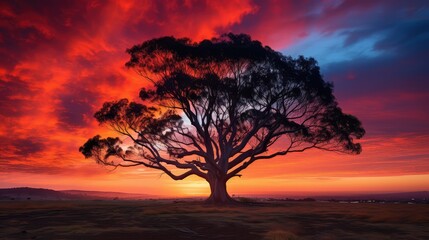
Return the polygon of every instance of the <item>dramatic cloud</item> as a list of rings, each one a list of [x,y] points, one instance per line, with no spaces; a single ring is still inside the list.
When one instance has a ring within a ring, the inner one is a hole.
[[[73,186],[73,177],[79,178],[79,184],[85,184],[85,176],[97,177],[95,189],[106,183],[121,189],[120,183],[131,184],[136,176],[156,185],[152,171],[121,170],[113,173],[82,157],[76,149],[95,133],[109,134],[110,130],[98,126],[92,116],[104,102],[122,98],[137,99],[139,88],[146,84],[134,71],[123,66],[127,59],[126,49],[151,38],[163,36],[188,37],[196,41],[217,36],[226,32],[246,33],[285,54],[295,56],[301,55],[314,57],[318,60],[326,80],[334,83],[336,96],[344,111],[358,116],[363,122],[368,134],[363,141],[364,152],[359,156],[345,156],[328,153],[312,152],[275,159],[269,164],[254,164],[247,173],[253,179],[274,177],[284,179],[306,177],[334,179],[338,177],[379,177],[420,174],[429,176],[429,152],[424,144],[429,140],[429,112],[426,105],[429,101],[429,45],[429,4],[425,1],[239,1],[232,0],[211,1],[70,1],[0,1],[0,132],[0,172],[7,172],[8,176],[19,176],[15,182],[7,179],[7,185],[18,185],[30,176],[38,176],[39,187],[62,174],[66,180],[57,186]],[[327,180],[335,189],[336,180]],[[234,186],[246,187],[234,180]],[[136,191],[138,184],[134,185],[128,189]],[[286,185],[276,184],[274,190]],[[422,182],[415,178],[416,186]]]

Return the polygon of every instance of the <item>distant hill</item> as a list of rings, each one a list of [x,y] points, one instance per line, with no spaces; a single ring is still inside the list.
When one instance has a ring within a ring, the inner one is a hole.
[[[105,199],[105,198],[110,199],[108,198],[114,199],[114,198],[130,200],[142,199],[155,198],[157,197],[153,195],[143,194],[128,193],[116,192],[111,192],[93,191],[73,190],[66,190],[62,191],[59,191],[66,194],[74,195],[72,196],[91,197],[97,197]]]
[[[301,192],[297,193],[278,193],[270,195],[268,194],[261,195],[253,194],[244,194],[243,197],[258,198],[274,200],[288,200],[295,201],[299,200],[326,201],[366,201],[373,200],[379,202],[408,202],[429,203],[429,191],[416,191],[414,192],[408,192],[386,193],[336,193],[328,194],[330,193],[314,194]]]
[[[70,195],[62,192],[49,189],[35,188],[21,187],[23,188],[18,188],[0,189],[0,199],[13,199],[20,200],[24,199],[41,200],[69,200],[78,199],[80,198],[72,195]]]
[[[72,190],[58,191],[49,189],[37,188],[22,187],[18,188],[14,188],[0,189],[0,200],[26,200],[24,199],[33,200],[110,200],[114,199],[131,200],[152,198],[155,197],[150,195],[144,194],[136,194],[116,192],[87,191],[77,190]]]
[[[413,192],[391,193],[368,194],[347,195],[327,196],[321,196],[311,197],[318,200],[332,200],[330,199],[338,200],[368,200],[391,201],[405,201],[416,200],[418,201],[429,200],[429,191],[421,191],[417,192]]]

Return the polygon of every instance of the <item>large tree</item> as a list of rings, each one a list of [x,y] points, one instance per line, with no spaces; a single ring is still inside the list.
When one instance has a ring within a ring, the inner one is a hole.
[[[162,171],[175,180],[181,180],[193,174],[209,182],[211,193],[207,201],[215,203],[227,203],[233,201],[227,192],[226,182],[238,175],[252,163],[278,157],[286,160],[285,154],[315,149],[359,154],[361,150],[360,144],[353,141],[362,137],[365,132],[357,118],[342,112],[332,92],[332,83],[324,82],[315,59],[301,57],[294,59],[277,52],[244,34],[227,34],[220,37],[195,43],[186,38],[163,37],[146,41],[127,50],[131,57],[126,66],[134,69],[147,80],[146,87],[140,90],[140,102],[131,102],[125,99],[105,103],[95,116],[99,123],[108,125],[124,137],[102,138],[98,135],[88,140],[80,149],[86,158],[95,158],[99,164],[115,166],[144,166]]]

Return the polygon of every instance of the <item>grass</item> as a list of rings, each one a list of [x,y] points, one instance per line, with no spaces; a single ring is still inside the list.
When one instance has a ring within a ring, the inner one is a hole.
[[[0,201],[0,239],[264,239],[268,240],[335,239],[429,239],[429,205],[385,204],[349,204],[322,202],[274,202],[221,207],[194,202],[146,201]]]

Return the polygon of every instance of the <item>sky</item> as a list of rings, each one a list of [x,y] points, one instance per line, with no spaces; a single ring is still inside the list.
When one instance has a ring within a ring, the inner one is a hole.
[[[0,188],[27,186],[56,189],[77,189],[142,193],[160,196],[193,196],[208,195],[208,183],[195,178],[175,182],[159,172],[141,167],[111,170],[83,157],[77,150],[89,138],[97,134],[107,136],[115,134],[96,122],[93,115],[105,102],[125,98],[137,101],[139,89],[148,84],[132,70],[123,66],[128,59],[126,49],[150,39],[164,36],[187,37],[197,41],[218,36],[223,33],[244,33],[286,55],[313,57],[318,61],[325,80],[334,83],[334,94],[344,112],[358,116],[367,132],[362,141],[363,152],[359,155],[346,155],[313,150],[255,163],[244,171],[242,178],[233,178],[228,184],[229,194],[277,194],[302,192],[319,193],[348,192],[397,192],[429,190],[429,3],[425,1],[377,1],[373,0],[347,1],[334,0],[330,1],[244,1],[229,0],[207,1],[79,1],[71,0],[9,1],[0,1],[0,124]]]

